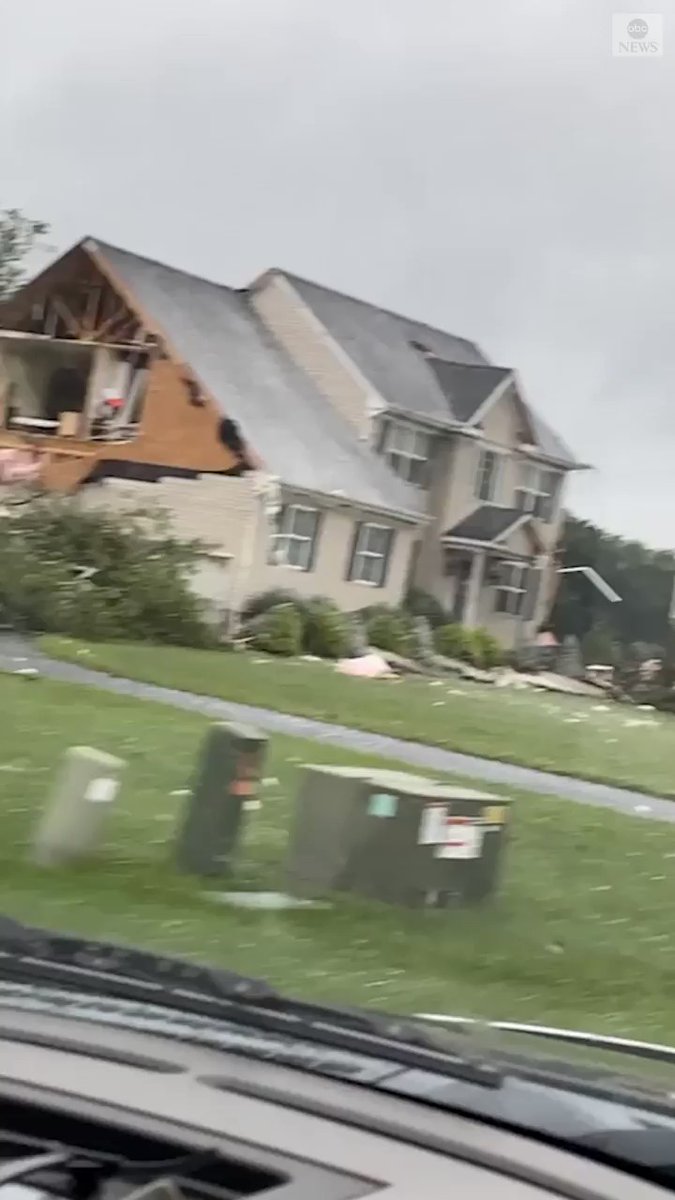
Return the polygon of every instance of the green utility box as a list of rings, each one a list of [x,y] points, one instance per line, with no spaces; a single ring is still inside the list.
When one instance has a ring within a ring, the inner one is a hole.
[[[245,811],[259,807],[257,792],[268,738],[254,729],[243,725],[223,723],[211,726],[202,748],[195,780],[184,821],[178,837],[176,853],[177,865],[185,872],[205,876],[216,876],[228,871],[236,848]]]
[[[334,891],[352,892],[384,902],[411,907],[443,907],[480,902],[495,893],[509,819],[509,799],[400,772],[310,765],[305,767],[296,803],[285,867],[287,888],[292,895],[311,897]]]

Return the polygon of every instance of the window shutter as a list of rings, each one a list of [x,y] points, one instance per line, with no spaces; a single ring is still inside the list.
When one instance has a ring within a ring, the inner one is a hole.
[[[526,589],[525,594],[522,613],[523,620],[527,621],[531,621],[535,612],[541,580],[541,571],[532,568],[528,568],[524,584]]]
[[[356,552],[359,540],[360,533],[362,526],[362,522],[357,522],[355,525],[346,571],[345,579],[350,582],[354,576],[354,568]]]
[[[386,583],[388,575],[396,533],[392,528],[387,531],[387,540],[386,549],[382,565],[382,575],[378,587],[384,587]]]
[[[385,445],[389,423],[387,419],[383,418],[380,423],[378,432],[376,449],[379,454],[383,453]]]
[[[319,540],[322,528],[324,513],[317,511],[315,517],[314,529],[311,543],[309,560],[306,570],[309,572],[314,570]]]
[[[268,548],[267,561],[268,565],[278,565],[275,553],[277,546],[276,536],[282,532],[284,525],[285,515],[287,511],[287,505],[282,505],[272,520],[269,521],[268,538]]]

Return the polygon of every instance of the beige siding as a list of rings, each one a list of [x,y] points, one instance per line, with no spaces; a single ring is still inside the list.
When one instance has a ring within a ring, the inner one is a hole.
[[[422,544],[416,568],[414,581],[415,585],[432,594],[443,604],[447,606],[451,603],[449,596],[453,581],[446,576],[444,566],[445,553],[440,539],[448,527],[447,516],[450,505],[449,499],[457,469],[461,467],[461,439],[439,438],[435,447],[428,498],[428,509],[432,516],[430,523],[420,531]]]
[[[370,426],[370,414],[374,397],[373,390],[346,354],[325,329],[284,276],[274,273],[265,278],[251,294],[251,301],[259,316],[296,364],[310,376],[319,390],[351,424],[360,436],[367,437]]]
[[[411,555],[420,531],[409,525],[395,525],[384,518],[354,511],[331,509],[323,512],[313,570],[305,571],[282,565],[273,565],[268,563],[269,535],[264,520],[259,524],[248,586],[249,594],[276,588],[290,589],[306,597],[321,595],[329,597],[345,611],[353,611],[375,603],[398,604],[404,595]],[[381,588],[346,579],[356,524],[358,520],[369,520],[379,524],[391,524],[396,531],[386,582]],[[301,503],[310,504],[305,498]]]
[[[166,478],[155,483],[110,479],[94,487],[84,489],[79,495],[82,505],[121,513],[139,509],[161,513],[167,518],[171,532],[178,538],[205,542],[205,552],[197,562],[192,580],[193,590],[204,600],[215,617],[236,606],[245,591],[261,508],[258,492],[258,482],[254,476],[234,478],[209,475],[193,479]]]
[[[111,480],[81,493],[82,504],[122,512],[140,508],[156,508],[167,514],[172,532],[180,538],[199,540],[208,544],[208,550],[196,565],[192,586],[216,614],[239,609],[250,595],[273,588],[285,588],[306,596],[324,595],[334,600],[343,610],[352,611],[374,603],[397,603],[403,598],[413,546],[419,535],[417,528],[351,509],[323,511],[314,569],[308,572],[268,563],[269,527],[262,499],[261,479],[253,476],[234,478],[204,476],[196,480],[166,479],[155,484]],[[379,588],[345,579],[356,525],[360,519],[391,525],[396,531],[385,587]],[[297,501],[309,505],[307,498]]]

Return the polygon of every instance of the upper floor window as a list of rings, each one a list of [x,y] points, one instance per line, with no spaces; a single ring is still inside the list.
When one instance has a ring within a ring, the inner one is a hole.
[[[533,463],[525,463],[521,465],[519,486],[516,492],[516,506],[521,512],[531,514],[546,522],[551,521],[555,515],[561,483],[561,476],[559,472],[541,467]]]
[[[359,523],[356,528],[354,542],[348,570],[348,579],[380,587],[385,585],[394,539],[394,531],[391,527],[370,523]]]
[[[387,420],[383,426],[380,445],[380,449],[392,468],[401,478],[420,487],[428,487],[429,477],[429,462],[431,454],[431,435],[424,431],[402,422]]]
[[[279,513],[276,532],[273,536],[271,552],[272,562],[277,565],[285,565],[299,570],[310,571],[313,566],[318,537],[319,513],[317,509],[296,505],[284,505]]]
[[[485,503],[492,503],[495,499],[499,466],[499,454],[495,451],[487,449],[481,449],[476,480],[476,495],[479,500]]]

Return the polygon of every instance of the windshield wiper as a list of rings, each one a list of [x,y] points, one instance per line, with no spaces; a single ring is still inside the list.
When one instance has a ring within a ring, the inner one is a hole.
[[[224,1019],[270,1033],[281,1034],[337,1049],[370,1055],[404,1067],[425,1070],[486,1087],[501,1087],[504,1074],[488,1061],[464,1052],[463,1048],[440,1046],[434,1032],[422,1029],[409,1019],[352,1008],[321,1005],[286,997],[264,981],[214,967],[198,965],[188,961],[135,948],[30,927],[0,915],[0,975],[6,979],[60,987],[96,995],[157,1004],[183,1012]]]

